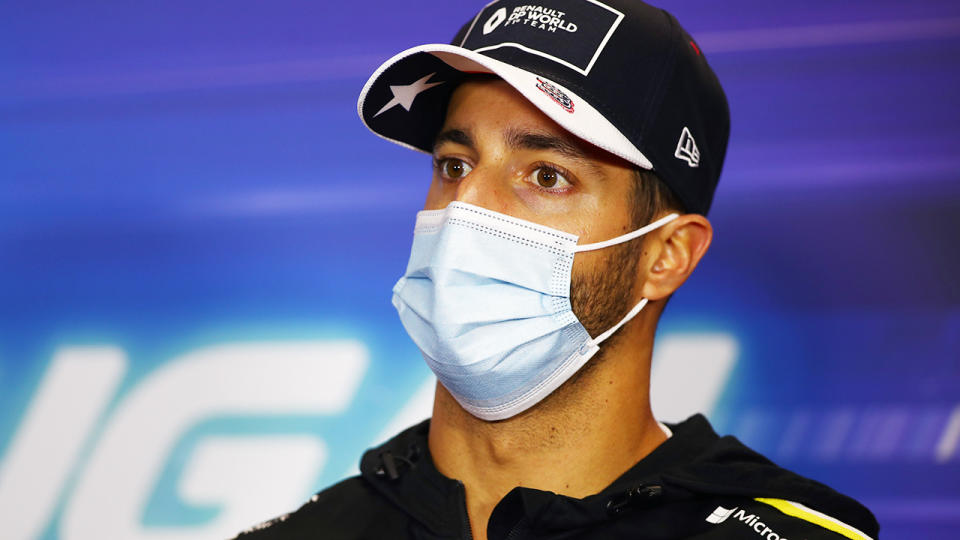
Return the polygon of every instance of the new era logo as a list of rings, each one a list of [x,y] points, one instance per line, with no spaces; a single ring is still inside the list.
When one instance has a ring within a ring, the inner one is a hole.
[[[718,524],[723,522],[728,519],[737,508],[728,509],[721,506],[718,506],[710,515],[705,518],[706,521],[713,524]]]
[[[698,167],[700,160],[700,152],[688,128],[684,126],[675,151],[675,157],[686,161],[690,167]]]

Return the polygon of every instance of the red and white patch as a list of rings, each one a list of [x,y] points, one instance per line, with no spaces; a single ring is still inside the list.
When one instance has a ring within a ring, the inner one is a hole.
[[[567,112],[572,113],[574,112],[574,103],[570,97],[561,90],[552,84],[537,77],[537,82],[536,87],[564,108]]]

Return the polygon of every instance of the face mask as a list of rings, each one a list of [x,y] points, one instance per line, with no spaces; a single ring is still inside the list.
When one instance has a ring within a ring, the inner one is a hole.
[[[462,202],[452,202],[444,210],[422,211],[417,214],[413,245],[406,273],[393,288],[393,301],[405,329],[422,352],[429,367],[465,410],[484,420],[506,419],[532,407],[566,381],[599,350],[598,345],[638,313],[648,301],[643,298],[621,321],[596,338],[591,338],[573,312],[570,301],[571,272],[575,253],[612,246],[641,236],[679,217],[675,213],[638,230],[600,243],[577,245],[577,236]]]

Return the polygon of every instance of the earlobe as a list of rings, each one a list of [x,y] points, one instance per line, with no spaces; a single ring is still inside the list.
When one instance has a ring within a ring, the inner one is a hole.
[[[668,297],[682,285],[693,271],[708,249],[712,239],[712,226],[704,216],[697,214],[684,214],[666,226],[651,238],[656,240],[650,251],[655,254],[646,276],[643,287],[643,296],[653,301]]]

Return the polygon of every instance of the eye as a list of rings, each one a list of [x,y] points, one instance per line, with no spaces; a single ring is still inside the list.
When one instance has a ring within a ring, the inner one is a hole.
[[[443,158],[436,160],[436,168],[438,169],[441,176],[449,180],[458,180],[464,177],[472,171],[472,167],[461,159],[455,158]]]
[[[532,181],[541,188],[553,190],[559,190],[568,187],[572,185],[563,172],[553,167],[545,165],[541,165],[534,170],[531,175]]]

